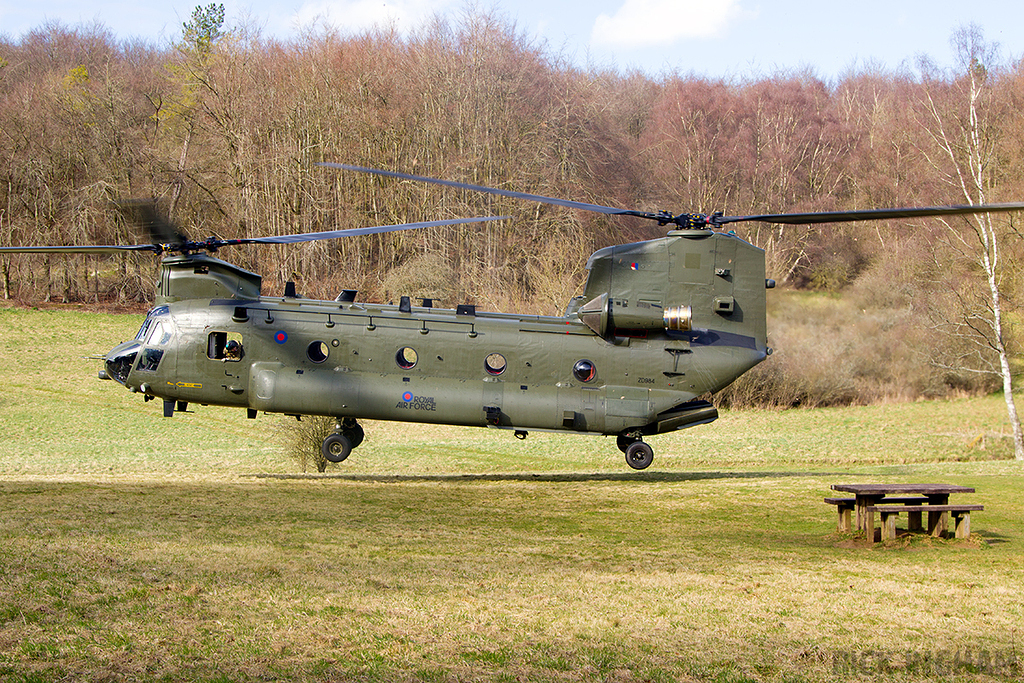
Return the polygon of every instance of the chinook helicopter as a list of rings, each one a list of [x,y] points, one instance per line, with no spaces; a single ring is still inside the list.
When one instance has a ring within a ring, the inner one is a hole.
[[[766,326],[766,291],[776,284],[766,277],[764,251],[722,228],[734,223],[815,224],[1024,210],[1024,203],[739,216],[657,213],[628,210],[365,167],[324,163],[328,168],[433,184],[587,211],[652,220],[670,228],[663,238],[602,248],[589,257],[583,295],[572,298],[562,316],[516,315],[480,311],[470,304],[442,310],[427,300],[416,306],[404,295],[397,306],[358,302],[355,290],[345,290],[333,301],[301,298],[290,281],[281,297],[263,295],[260,276],[211,255],[223,247],[245,244],[281,244],[506,218],[493,216],[257,238],[190,240],[148,204],[127,205],[152,238],[151,244],[61,247],[2,247],[0,252],[91,253],[150,251],[162,256],[155,301],[135,338],[117,346],[106,355],[99,378],[114,380],[148,401],[161,398],[165,418],[186,410],[190,403],[243,407],[251,420],[261,413],[334,416],[337,428],[321,444],[328,461],[341,463],[365,438],[359,419],[479,426],[508,430],[524,440],[530,430],[613,435],[630,468],[641,470],[651,466],[655,452],[644,438],[715,421],[718,409],[702,398],[724,388],[770,355]]]

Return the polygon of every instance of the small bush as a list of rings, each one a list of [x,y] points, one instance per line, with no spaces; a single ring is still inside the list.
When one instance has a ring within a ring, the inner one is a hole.
[[[336,418],[325,416],[305,416],[297,421],[289,424],[286,429],[289,433],[288,452],[290,456],[300,467],[302,472],[308,472],[314,466],[319,473],[324,473],[330,463],[322,454],[321,447],[324,439],[335,430]]]

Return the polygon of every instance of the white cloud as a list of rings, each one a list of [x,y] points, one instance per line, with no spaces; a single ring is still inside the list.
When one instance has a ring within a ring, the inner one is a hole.
[[[752,13],[742,9],[738,0],[625,0],[613,17],[603,13],[596,18],[591,37],[592,44],[596,46],[618,48],[655,47],[669,45],[681,39],[709,39],[722,36],[734,21],[752,17]]]
[[[313,0],[303,4],[293,17],[293,21],[298,27],[305,28],[318,24],[330,26],[344,32],[358,32],[378,26],[393,25],[400,30],[409,30],[421,25],[436,12],[440,12],[450,5],[453,0]]]

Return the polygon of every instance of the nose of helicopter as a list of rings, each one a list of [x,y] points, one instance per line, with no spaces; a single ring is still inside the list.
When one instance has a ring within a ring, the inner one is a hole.
[[[105,379],[112,379],[124,385],[134,364],[141,346],[140,342],[136,340],[120,343],[105,356],[104,369],[99,376]]]

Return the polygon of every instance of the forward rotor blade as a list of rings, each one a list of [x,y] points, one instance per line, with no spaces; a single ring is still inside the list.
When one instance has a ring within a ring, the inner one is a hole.
[[[52,253],[75,254],[114,254],[129,251],[148,251],[153,252],[160,251],[156,245],[147,244],[145,245],[103,245],[81,246],[36,246],[14,247],[0,247],[0,253]]]
[[[117,203],[118,208],[144,231],[154,244],[167,245],[185,244],[189,238],[182,233],[159,211],[155,200],[128,200]]]
[[[750,221],[784,224],[814,224],[907,218],[946,216],[1003,212],[1024,211],[1024,203],[995,204],[962,205],[847,211],[783,214],[773,214],[742,216],[711,216],[711,222],[717,225],[739,222]]]
[[[646,217],[651,215],[640,212],[532,194],[499,189],[490,187],[384,170],[330,162],[320,162],[319,166],[351,171],[434,184],[460,189],[464,189],[512,198],[521,199],[565,207],[591,211],[612,215],[628,215]]]
[[[128,251],[146,251],[158,253],[179,251],[184,252],[204,250],[214,251],[224,246],[251,244],[289,244],[337,238],[408,230],[414,229],[503,220],[509,216],[490,216],[486,217],[463,218],[377,226],[266,237],[227,239],[212,238],[201,242],[184,241],[168,245],[154,244],[132,245],[0,247],[0,253],[46,253],[113,254]]]
[[[491,221],[508,219],[508,216],[492,216],[486,217],[465,218],[376,226],[278,236],[250,238],[230,239],[221,241],[224,245],[245,244],[287,244],[354,236],[407,230],[414,229]]]

